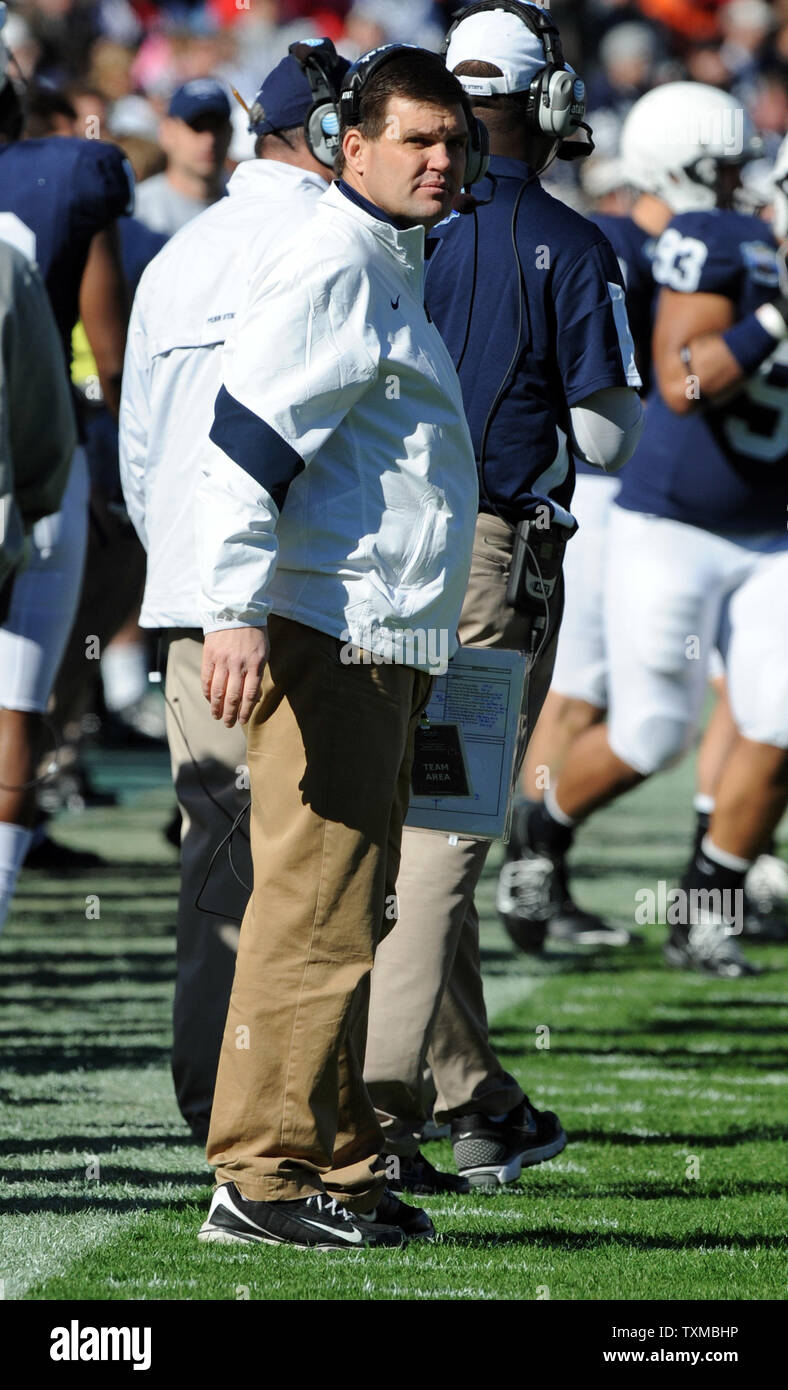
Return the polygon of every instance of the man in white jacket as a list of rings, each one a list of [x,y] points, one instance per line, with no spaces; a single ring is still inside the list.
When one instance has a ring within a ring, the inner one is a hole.
[[[456,373],[423,304],[424,232],[446,216],[454,196],[480,172],[479,136],[462,89],[435,54],[390,45],[365,57],[348,73],[342,95],[342,174],[281,260],[252,278],[248,306],[229,337],[197,502],[197,533],[205,600],[203,686],[215,717],[247,724],[254,890],[243,923],[206,1150],[219,1180],[201,1238],[346,1249],[432,1235],[430,1219],[385,1193],[381,1133],[361,1075],[370,973],[376,944],[393,920],[401,828],[408,798],[414,732],[429,692],[431,652],[452,652],[469,567],[478,497],[475,464]]]
[[[136,295],[129,328],[120,421],[121,476],[128,511],[147,552],[147,577],[140,621],[143,627],[162,630],[167,641],[167,729],[175,787],[182,815],[181,874],[177,936],[177,971],[173,1017],[172,1069],[178,1105],[199,1143],[206,1140],[222,1034],[234,969],[239,925],[245,909],[252,876],[247,834],[242,823],[230,846],[221,844],[249,801],[244,730],[215,724],[201,693],[202,630],[193,510],[198,455],[213,420],[213,404],[221,382],[221,347],[244,297],[248,258],[256,265],[286,245],[297,228],[310,217],[330,178],[338,143],[338,92],[348,64],[326,39],[320,44],[296,45],[265,80],[250,114],[258,158],[241,164],[229,182],[228,195],[177,233],[145,270]]]

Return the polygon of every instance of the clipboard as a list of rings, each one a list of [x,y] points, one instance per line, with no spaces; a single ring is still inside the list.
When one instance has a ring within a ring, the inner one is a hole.
[[[527,658],[525,652],[461,646],[449,663],[446,672],[435,679],[425,719],[417,733],[410,801],[405,826],[491,840],[508,837],[512,801],[523,722]]]

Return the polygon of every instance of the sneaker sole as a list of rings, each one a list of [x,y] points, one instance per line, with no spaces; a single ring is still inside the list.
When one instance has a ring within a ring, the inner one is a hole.
[[[598,946],[623,947],[642,943],[642,937],[633,935],[625,929],[591,929],[584,931],[562,933],[558,931],[554,932],[548,927],[548,941],[557,945],[564,944],[586,946]]]
[[[763,973],[759,967],[751,967],[744,969],[736,969],[733,973],[716,969],[695,959],[680,949],[669,943],[663,947],[663,954],[667,964],[672,968],[688,970],[719,979],[735,979],[752,978]]]
[[[493,1188],[517,1181],[523,1168],[537,1165],[553,1158],[563,1151],[567,1143],[567,1136],[563,1130],[554,1140],[538,1149],[529,1149],[513,1157],[506,1165],[492,1165],[458,1170],[460,1175],[467,1179],[472,1189],[477,1188]]]
[[[400,1246],[375,1247],[363,1244],[357,1245],[320,1244],[310,1245],[269,1236],[244,1235],[205,1223],[197,1233],[197,1239],[204,1243],[251,1244],[265,1244],[271,1246],[285,1245],[293,1249],[307,1252],[312,1251],[344,1253],[356,1253],[374,1248],[401,1249],[412,1237],[406,1237]]]

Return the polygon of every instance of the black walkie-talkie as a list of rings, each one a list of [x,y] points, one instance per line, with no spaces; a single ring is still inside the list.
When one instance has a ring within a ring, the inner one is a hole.
[[[547,624],[548,606],[560,577],[567,537],[566,529],[556,525],[545,531],[529,521],[522,521],[516,527],[512,559],[505,601],[518,612],[532,618],[532,630],[537,634],[543,634]]]

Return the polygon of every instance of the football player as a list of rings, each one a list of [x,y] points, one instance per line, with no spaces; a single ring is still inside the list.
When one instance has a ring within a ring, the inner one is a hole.
[[[552,914],[554,868],[568,848],[575,826],[597,808],[678,759],[695,737],[715,641],[722,652],[738,739],[722,771],[709,826],[684,875],[685,907],[674,913],[666,954],[670,963],[733,978],[754,972],[734,938],[741,925],[728,904],[783,812],[788,771],[788,667],[785,638],[788,627],[788,537],[785,530],[788,448],[788,301],[780,290],[775,242],[762,220],[734,210],[742,163],[759,148],[744,112],[729,95],[701,84],[678,83],[657,89],[640,101],[640,163],[655,191],[675,212],[654,252],[654,278],[661,287],[653,341],[654,380],[643,439],[625,474],[610,515],[605,617],[609,659],[609,716],[577,739],[554,786],[528,818],[523,875],[531,864],[532,924]]]
[[[113,239],[114,218],[131,210],[132,178],[122,151],[98,141],[59,137],[21,141],[25,106],[8,73],[9,54],[0,40],[0,234],[38,264],[48,292],[63,350],[63,370],[67,371],[73,327],[80,314],[92,346],[105,399],[117,410],[124,348],[126,308],[121,271]],[[15,578],[8,611],[0,628],[0,744],[14,750],[14,766],[3,778],[7,786],[0,808],[0,870],[10,882],[26,858],[29,865],[35,807],[35,768],[42,738],[41,722],[75,614],[82,575],[88,515],[88,480],[83,448],[77,446],[59,512],[39,519],[32,532],[28,562]]]

